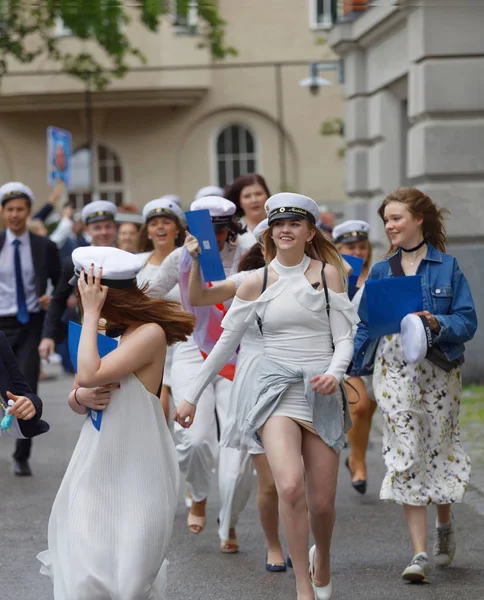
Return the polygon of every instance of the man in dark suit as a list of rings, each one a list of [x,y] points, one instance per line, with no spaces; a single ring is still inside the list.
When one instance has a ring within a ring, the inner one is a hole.
[[[55,289],[45,318],[41,342],[39,346],[39,352],[41,357],[48,360],[49,355],[55,351],[55,342],[59,343],[67,336],[67,328],[62,319],[67,306],[68,300],[74,290],[69,282],[72,278],[74,271],[74,265],[70,256],[62,262],[62,270],[59,282]],[[82,219],[85,224],[93,246],[115,246],[116,238],[116,230],[115,217],[117,213],[117,208],[115,204],[109,201],[96,200],[86,205],[82,211]]]
[[[45,312],[50,302],[50,297],[46,292],[49,279],[54,287],[59,280],[61,268],[56,245],[47,238],[30,233],[26,227],[34,199],[31,189],[19,182],[10,182],[0,187],[0,204],[7,229],[0,233],[0,330],[4,332],[17,359],[20,370],[24,375],[33,393],[37,393],[40,365],[40,358],[38,352]],[[16,475],[23,476],[31,475],[29,461],[31,446],[31,439],[18,439],[14,456],[14,471]]]
[[[38,395],[33,393],[19,368],[16,358],[4,333],[0,331],[0,394],[6,405],[9,399],[13,400],[14,404],[10,412],[17,418],[18,428],[18,432],[25,438],[30,438],[49,431],[49,426],[45,421],[41,420],[42,412],[42,402]]]

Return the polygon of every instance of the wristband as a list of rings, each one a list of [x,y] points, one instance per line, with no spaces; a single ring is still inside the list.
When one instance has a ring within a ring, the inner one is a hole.
[[[79,388],[76,388],[74,391],[74,396],[76,403],[80,406],[84,406],[81,403],[80,404],[77,398],[77,392]]]

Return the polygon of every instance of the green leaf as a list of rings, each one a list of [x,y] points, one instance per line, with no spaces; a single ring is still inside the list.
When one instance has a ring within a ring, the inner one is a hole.
[[[127,60],[132,57],[146,64],[146,58],[141,51],[132,44],[126,32],[126,26],[131,20],[125,8],[125,3],[120,0],[47,0],[35,3],[24,0],[0,0],[0,77],[8,72],[9,59],[13,58],[23,63],[29,63],[41,55],[61,65],[66,72],[84,81],[89,82],[97,89],[104,89],[113,77],[123,77],[129,69]],[[198,0],[198,32],[201,37],[200,46],[209,48],[213,58],[219,60],[237,53],[236,49],[225,45],[226,22],[219,13],[216,0]],[[163,16],[171,12],[171,0],[139,0],[131,4],[138,12],[138,18],[149,31],[158,31]],[[93,41],[103,50],[104,59],[98,60],[92,55],[84,52],[74,55],[64,50],[60,38],[55,35],[56,19],[61,19],[65,27],[78,39]],[[189,0],[177,0],[177,12],[188,17]]]

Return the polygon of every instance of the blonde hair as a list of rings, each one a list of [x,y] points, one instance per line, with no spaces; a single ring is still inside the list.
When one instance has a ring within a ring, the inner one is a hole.
[[[347,273],[341,256],[336,246],[324,234],[320,229],[306,219],[304,219],[308,225],[310,231],[314,232],[314,236],[311,242],[305,245],[305,254],[312,258],[331,265],[335,267],[341,276],[345,289],[347,286]],[[261,235],[265,251],[265,259],[268,264],[276,257],[277,251],[272,235],[273,224]]]
[[[373,248],[371,243],[369,239],[365,240],[360,240],[366,242],[368,250],[368,254],[367,258],[364,263],[363,268],[363,269],[367,269],[369,270],[372,264]],[[343,243],[339,243],[335,245],[340,253],[343,247],[344,246],[348,244]],[[355,242],[350,242],[353,243]]]

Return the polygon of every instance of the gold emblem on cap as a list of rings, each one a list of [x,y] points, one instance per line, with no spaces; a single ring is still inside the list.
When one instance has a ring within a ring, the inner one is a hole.
[[[281,207],[279,210],[280,213],[286,212],[284,211],[286,210],[285,207]]]

